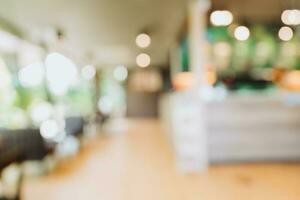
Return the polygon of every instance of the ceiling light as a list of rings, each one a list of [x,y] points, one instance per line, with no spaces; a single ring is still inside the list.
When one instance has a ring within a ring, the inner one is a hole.
[[[144,68],[149,66],[151,62],[151,59],[149,55],[144,53],[142,53],[138,55],[136,59],[136,62],[139,67],[143,67]]]
[[[140,34],[136,37],[136,42],[137,46],[141,48],[145,48],[149,47],[151,43],[151,39],[149,35],[144,33]]]
[[[295,9],[290,11],[288,16],[288,20],[291,25],[299,25],[300,23],[300,10]]]
[[[250,33],[249,29],[245,26],[240,26],[236,28],[234,32],[234,35],[237,40],[241,41],[245,41],[250,37]]]
[[[284,24],[289,25],[289,14],[290,10],[284,10],[281,15],[281,19]]]
[[[285,10],[282,12],[281,19],[284,24],[289,25],[300,25],[300,10],[296,9],[292,9],[294,10]]]
[[[215,11],[211,13],[210,18],[211,23],[216,26],[226,26],[230,25],[233,21],[233,16],[231,12],[226,10],[221,10],[223,11]]]
[[[288,41],[292,39],[293,37],[293,30],[289,27],[285,26],[281,28],[280,29],[278,33],[279,38],[284,41]]]

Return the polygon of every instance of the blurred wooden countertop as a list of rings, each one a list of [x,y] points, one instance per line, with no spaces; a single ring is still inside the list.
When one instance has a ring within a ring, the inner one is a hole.
[[[171,152],[166,137],[161,128],[158,120],[128,120],[128,130],[106,136],[100,136],[85,146],[79,156],[64,163],[52,173],[44,177],[26,180],[23,190],[24,200],[65,200],[69,199],[76,200],[146,200],[269,200],[300,200],[300,164],[259,164],[212,166],[206,173],[185,175],[179,173],[175,168]]]

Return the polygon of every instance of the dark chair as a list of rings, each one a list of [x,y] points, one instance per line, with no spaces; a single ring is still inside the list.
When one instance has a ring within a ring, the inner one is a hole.
[[[46,147],[43,139],[40,134],[40,131],[37,129],[12,130],[5,129],[0,129],[0,174],[4,168],[13,163],[20,163],[25,161],[34,160],[42,160],[47,154],[51,150]],[[18,184],[18,192],[17,196],[14,200],[20,200],[20,192],[22,185],[22,177],[21,177]],[[8,199],[3,199],[6,200]]]

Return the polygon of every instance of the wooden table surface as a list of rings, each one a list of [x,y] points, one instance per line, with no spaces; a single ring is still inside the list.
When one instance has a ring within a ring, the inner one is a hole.
[[[170,147],[160,125],[158,120],[129,120],[127,131],[106,136],[100,136],[86,145],[78,156],[63,163],[52,173],[44,177],[26,180],[23,195],[25,200],[141,200],[262,200],[300,200],[300,164],[282,164],[284,163],[212,166],[207,172],[200,174],[183,175],[176,170]]]

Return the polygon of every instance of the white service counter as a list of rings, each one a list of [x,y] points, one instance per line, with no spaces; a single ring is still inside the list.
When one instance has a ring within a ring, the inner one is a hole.
[[[300,104],[298,104],[300,97],[296,95],[280,93],[252,93],[243,94],[230,94],[221,101],[200,101],[197,103],[190,104],[189,99],[185,102],[173,104],[184,97],[180,93],[168,95],[162,98],[161,108],[163,121],[169,123],[165,123],[171,139],[173,142],[177,156],[182,156],[182,154],[178,154],[182,148],[193,149],[188,147],[189,138],[185,132],[191,132],[191,128],[199,132],[200,137],[203,141],[198,144],[203,145],[207,151],[203,148],[199,148],[202,160],[206,158],[203,153],[207,154],[208,163],[230,162],[259,161],[289,161],[300,160]],[[186,120],[194,116],[198,119],[192,120],[199,120],[200,127],[189,125],[189,121],[180,124],[179,120]],[[191,146],[197,144],[197,143],[191,141]],[[192,141],[198,137],[194,136],[190,140]],[[200,112],[199,116],[194,112]],[[193,152],[197,155],[197,149]],[[186,110],[186,112],[180,111],[177,110]]]

